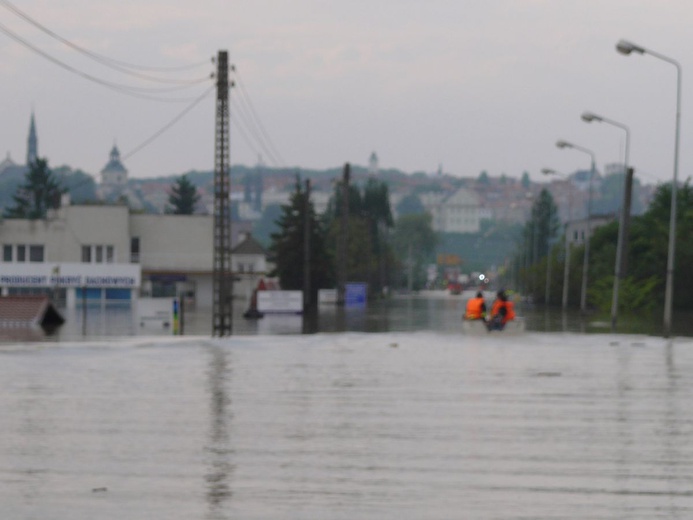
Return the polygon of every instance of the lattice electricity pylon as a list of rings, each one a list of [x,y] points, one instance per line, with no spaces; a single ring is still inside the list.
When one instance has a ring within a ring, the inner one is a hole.
[[[213,277],[213,336],[221,336],[230,335],[232,331],[232,303],[233,283],[231,265],[231,225],[230,202],[230,182],[229,107],[228,51],[219,51],[217,62],[217,87],[215,141],[214,205],[214,254]]]

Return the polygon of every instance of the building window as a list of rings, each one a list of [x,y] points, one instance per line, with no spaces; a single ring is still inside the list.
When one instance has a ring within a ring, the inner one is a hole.
[[[17,245],[17,262],[26,262],[26,246],[24,245]]]
[[[29,248],[29,262],[44,262],[44,245],[30,245]]]
[[[132,237],[131,240],[130,247],[131,263],[139,263],[140,259],[140,237]]]
[[[98,263],[103,263],[103,246],[99,245],[98,245],[96,246],[95,247],[95,262]]]
[[[86,245],[82,245],[82,262],[85,263],[91,263],[91,257],[92,259],[91,252],[91,246]]]
[[[6,244],[4,245],[3,246],[3,261],[6,262],[12,262],[13,258],[13,249],[12,245]]]
[[[106,246],[106,263],[114,263],[114,247],[112,246]]]

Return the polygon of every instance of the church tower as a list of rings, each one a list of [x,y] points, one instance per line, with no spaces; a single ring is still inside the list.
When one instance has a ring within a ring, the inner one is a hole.
[[[32,111],[27,147],[27,166],[29,166],[35,162],[38,158],[38,143],[35,124],[35,120],[33,111]]]
[[[115,143],[110,153],[110,157],[109,161],[101,171],[101,183],[104,188],[118,188],[122,189],[127,183],[127,177],[128,171],[123,165],[120,158],[120,153]]]
[[[379,164],[378,157],[375,151],[373,151],[369,159],[368,173],[372,176],[376,176],[378,173],[379,168]]]

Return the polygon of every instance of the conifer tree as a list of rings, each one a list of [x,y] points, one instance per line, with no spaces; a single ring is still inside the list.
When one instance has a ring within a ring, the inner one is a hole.
[[[317,217],[312,202],[306,203],[307,191],[302,187],[300,177],[296,177],[295,191],[291,195],[289,203],[281,206],[281,214],[277,222],[278,232],[271,234],[271,243],[269,248],[270,258],[275,264],[275,275],[279,277],[282,289],[289,290],[301,290],[304,285],[304,224],[306,220],[306,206],[310,225],[310,253],[311,281],[310,286],[313,293],[311,300],[315,303],[318,289],[333,287],[334,281],[334,271],[332,259],[328,254],[325,245],[325,237],[326,233],[323,225]]]
[[[171,206],[170,213],[181,215],[190,215],[194,213],[195,207],[200,199],[196,186],[189,181],[186,175],[182,175],[172,186],[168,201]]]
[[[54,209],[60,206],[61,195],[67,191],[57,180],[48,166],[47,159],[37,159],[30,164],[29,169],[25,176],[25,183],[19,186],[13,197],[14,205],[5,211],[4,218],[29,219],[33,220],[46,218],[48,209]]]

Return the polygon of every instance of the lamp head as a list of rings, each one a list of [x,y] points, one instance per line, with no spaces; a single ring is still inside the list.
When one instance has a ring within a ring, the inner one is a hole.
[[[556,146],[561,149],[566,148],[572,148],[572,144],[562,140],[560,140],[556,142]]]
[[[641,54],[645,53],[645,49],[630,42],[622,39],[623,40],[619,40],[616,46],[617,51],[625,55],[629,55],[631,52],[635,52]]]
[[[599,116],[591,112],[587,111],[586,111],[582,113],[581,117],[583,121],[588,122],[596,121],[601,122],[602,118]]]

